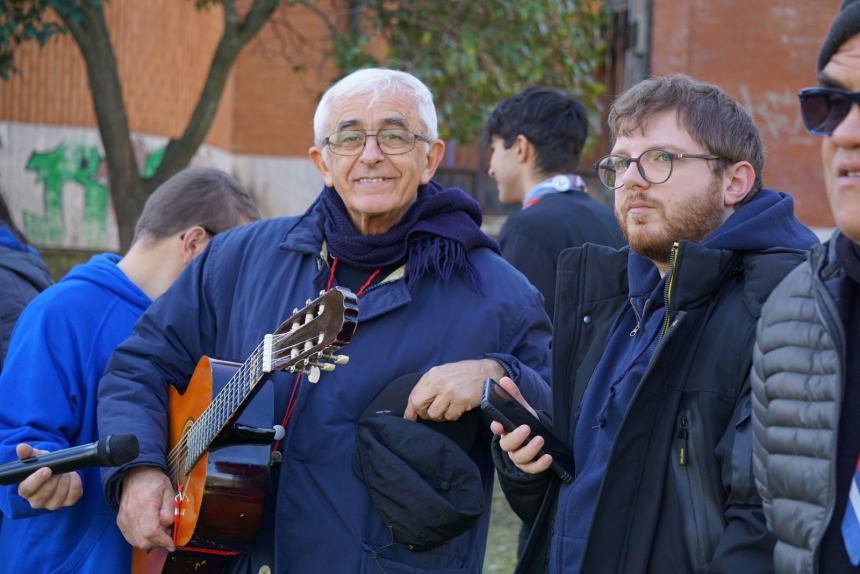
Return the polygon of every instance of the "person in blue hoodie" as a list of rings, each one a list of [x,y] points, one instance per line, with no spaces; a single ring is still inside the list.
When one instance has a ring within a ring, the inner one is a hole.
[[[611,153],[596,164],[601,181],[615,192],[615,212],[630,247],[621,251],[589,245],[564,252],[558,268],[560,295],[554,321],[552,414],[540,414],[572,451],[576,473],[571,483],[562,483],[547,470],[552,455],[538,453],[543,438],[529,439],[527,426],[506,434],[496,422],[491,426],[500,437],[493,452],[509,502],[532,529],[518,572],[582,573],[709,572],[771,573],[774,538],[768,533],[752,475],[749,373],[756,322],[766,296],[818,240],[795,217],[790,196],[762,188],[763,150],[759,132],[747,112],[718,88],[680,75],[644,81],[622,94],[613,105],[608,120],[615,143]]]
[[[133,325],[150,304],[169,287],[183,268],[205,248],[211,236],[260,217],[252,200],[233,178],[217,169],[191,168],[179,173],[157,188],[147,201],[137,223],[132,246],[124,258],[108,253],[93,256],[88,262],[72,269],[62,280],[36,297],[22,314],[12,338],[0,384],[0,463],[98,440],[96,413],[97,385],[113,349],[130,334]],[[89,574],[130,571],[130,549],[116,525],[116,514],[104,503],[98,469],[54,475],[45,467],[18,484],[0,487],[0,508],[5,516],[0,531],[0,574],[40,572]]]
[[[4,361],[13,327],[26,304],[53,282],[46,266],[36,250],[31,246],[24,235],[16,226],[2,194],[0,194],[0,293],[4,294],[0,300],[0,372],[2,372]]]

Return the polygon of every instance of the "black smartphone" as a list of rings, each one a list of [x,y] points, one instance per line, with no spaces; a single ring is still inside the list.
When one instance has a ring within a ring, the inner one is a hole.
[[[540,421],[507,392],[493,378],[487,378],[484,383],[481,405],[481,409],[505,428],[506,432],[510,432],[524,424],[528,425],[531,430],[529,440],[535,436],[542,436],[544,440],[544,445],[541,449],[537,458],[545,453],[549,454],[554,458],[550,469],[563,481],[569,484],[573,479],[573,471],[574,467],[571,450]]]

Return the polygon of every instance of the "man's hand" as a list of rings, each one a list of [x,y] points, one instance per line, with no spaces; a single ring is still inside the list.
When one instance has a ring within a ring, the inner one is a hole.
[[[54,475],[50,468],[41,468],[21,482],[18,487],[18,494],[27,501],[33,509],[40,509],[55,510],[73,505],[81,498],[83,491],[81,477],[77,472],[71,472]],[[16,446],[16,454],[21,460],[33,456],[47,454],[48,451],[32,448],[29,444],[21,443]]]
[[[527,425],[522,425],[510,432],[505,432],[504,427],[497,421],[493,421],[490,426],[493,433],[500,436],[499,444],[502,450],[507,453],[512,462],[523,472],[530,474],[541,474],[551,467],[552,457],[549,453],[536,458],[544,443],[543,437],[537,436],[526,442],[531,431]],[[537,418],[537,413],[524,399],[515,383],[509,377],[504,377],[499,381],[499,385],[532,414]]]
[[[131,470],[123,481],[123,490],[117,519],[117,523],[126,540],[133,546],[145,550],[160,547],[173,552],[175,548],[171,537],[168,533],[173,522],[173,507],[175,493],[167,476],[159,469],[151,467],[139,467]]]
[[[506,373],[499,363],[491,359],[481,359],[479,360],[466,360],[434,367],[422,376],[410,394],[404,414],[405,419],[415,420],[419,417],[426,420],[443,421],[458,420],[463,413],[476,407],[480,404],[483,382],[488,377],[498,379]]]

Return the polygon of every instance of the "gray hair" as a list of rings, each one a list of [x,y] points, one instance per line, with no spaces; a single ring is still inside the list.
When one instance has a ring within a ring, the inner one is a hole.
[[[358,96],[367,96],[368,107],[374,105],[383,93],[404,91],[411,96],[416,105],[418,115],[425,125],[426,133],[421,134],[433,139],[438,137],[437,116],[432,94],[427,86],[413,75],[402,71],[378,68],[364,68],[356,71],[339,80],[324,93],[317,107],[314,117],[314,141],[316,145],[321,146],[325,137],[330,134],[325,133],[334,103],[342,98]]]

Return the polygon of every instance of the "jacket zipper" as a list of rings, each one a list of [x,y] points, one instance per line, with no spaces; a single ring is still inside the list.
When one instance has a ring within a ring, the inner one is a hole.
[[[637,321],[637,323],[633,330],[629,334],[630,337],[634,337],[637,335],[641,328],[651,300],[650,298],[645,300],[641,314],[635,305],[634,298],[631,297],[629,300],[630,303]]]
[[[677,259],[679,248],[679,243],[674,241],[670,255],[669,264],[665,285],[664,296],[664,300],[666,312],[664,324],[661,333],[661,338],[665,335],[669,328],[671,321],[670,305],[672,292],[674,284],[674,276],[677,263]]]
[[[681,415],[679,426],[677,434],[677,438],[681,440],[679,451],[679,465],[686,466],[687,462],[687,442],[689,435],[689,423],[686,415]]]

